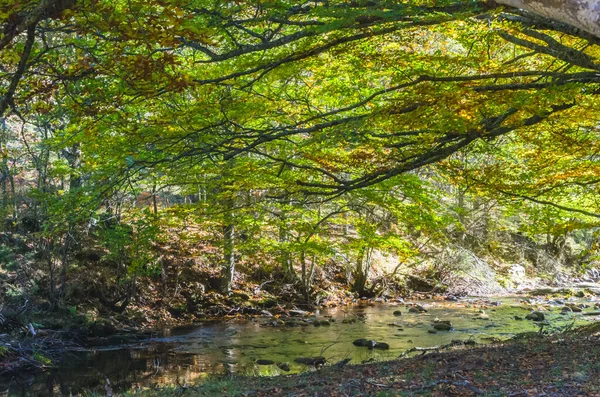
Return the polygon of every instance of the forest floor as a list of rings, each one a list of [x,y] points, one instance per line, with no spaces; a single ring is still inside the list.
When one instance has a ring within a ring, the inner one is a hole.
[[[347,365],[342,368],[332,365],[305,374],[258,378],[239,377],[214,379],[200,386],[139,392],[135,396],[269,396],[312,396],[507,396],[516,397],[539,396],[600,396],[600,327],[595,324],[567,335],[548,337],[533,336],[498,345],[429,353],[413,357],[384,362],[355,365]]]

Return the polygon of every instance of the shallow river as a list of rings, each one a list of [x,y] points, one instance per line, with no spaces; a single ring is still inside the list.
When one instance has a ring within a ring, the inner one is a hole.
[[[533,300],[529,304],[518,298],[500,298],[496,299],[463,299],[457,302],[435,301],[423,301],[417,302],[427,309],[427,313],[408,313],[409,306],[398,303],[383,303],[372,306],[339,308],[321,311],[318,318],[322,320],[329,318],[333,320],[330,325],[316,327],[312,323],[314,316],[295,318],[296,326],[269,326],[276,319],[264,317],[251,320],[232,320],[164,330],[163,334],[134,344],[102,347],[92,350],[70,352],[55,368],[44,372],[18,374],[8,378],[0,378],[0,396],[55,396],[75,394],[83,390],[104,392],[105,379],[109,378],[115,392],[158,385],[190,384],[199,382],[207,376],[217,374],[238,374],[264,376],[285,373],[276,364],[287,363],[291,373],[312,369],[293,360],[299,357],[324,356],[330,364],[350,357],[353,364],[369,360],[391,360],[412,347],[428,347],[446,344],[454,340],[474,340],[478,343],[489,343],[495,339],[505,340],[520,332],[538,331],[539,327],[531,320],[516,320],[515,316],[524,317],[533,309],[543,309],[549,324],[546,329],[560,330],[574,321],[576,325],[598,320],[598,316],[584,315],[596,311],[593,300],[572,298],[565,303],[584,304],[583,313],[561,314],[562,302]],[[352,342],[360,337],[390,344],[389,351],[354,346]],[[436,318],[451,321],[453,330],[433,332],[432,324]],[[272,360],[276,365],[257,365],[255,360]],[[403,313],[399,316],[392,313],[399,310]]]

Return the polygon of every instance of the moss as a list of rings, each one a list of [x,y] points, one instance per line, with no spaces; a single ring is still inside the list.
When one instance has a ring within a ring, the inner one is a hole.
[[[49,365],[52,363],[51,359],[39,352],[35,352],[32,357],[34,360],[44,365]]]

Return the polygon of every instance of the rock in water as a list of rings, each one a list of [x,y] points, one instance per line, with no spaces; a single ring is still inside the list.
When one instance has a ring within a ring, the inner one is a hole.
[[[451,325],[445,322],[439,322],[434,324],[433,323],[433,327],[437,330],[442,331],[449,331],[452,329]]]
[[[529,313],[525,318],[529,320],[536,321],[542,321],[545,319],[545,315],[541,312],[537,311],[532,311],[534,312]]]
[[[309,366],[315,366],[315,367],[324,365],[326,362],[326,358],[324,357],[319,356],[317,357],[299,357],[294,360],[297,363]]]
[[[410,307],[408,311],[411,313],[424,313],[428,311],[422,306],[417,304],[415,306],[411,307]]]
[[[277,365],[282,371],[289,372],[290,370],[290,368],[288,364],[286,363],[281,363]]]
[[[263,359],[259,359],[254,362],[258,365],[271,365],[275,364],[275,362],[271,360]]]
[[[393,315],[396,316],[401,316],[402,314],[403,313],[399,310],[397,310],[393,312]]]
[[[384,342],[377,342],[374,340],[369,340],[361,338],[354,341],[353,342],[354,345],[360,347],[366,347],[369,349],[380,349],[385,350],[389,349],[389,344],[388,344]]]
[[[374,346],[373,347],[374,349],[387,350],[390,348],[389,344],[388,344],[384,342],[375,342]]]

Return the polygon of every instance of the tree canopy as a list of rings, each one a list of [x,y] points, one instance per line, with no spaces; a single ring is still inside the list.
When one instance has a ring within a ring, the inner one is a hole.
[[[301,264],[303,277],[308,279],[319,255],[332,247],[322,227],[345,219],[361,238],[352,247],[359,264],[375,246],[393,247],[408,259],[419,249],[397,237],[419,231],[432,236],[444,221],[434,189],[441,174],[447,182],[476,195],[529,203],[533,213],[542,206],[573,217],[545,233],[592,227],[598,218],[598,98],[600,81],[598,11],[593,1],[502,1],[497,2],[441,0],[385,1],[247,2],[148,0],[43,0],[0,3],[0,111],[4,128],[0,145],[4,212],[18,219],[33,206],[41,205],[43,229],[51,245],[62,239],[52,255],[65,259],[75,230],[105,212],[120,214],[122,197],[148,192],[157,217],[159,196],[176,195],[174,201],[190,199],[195,205],[171,207],[168,217],[201,217],[207,229],[221,236],[221,266],[227,275],[224,289],[229,291],[241,236],[280,224],[271,248],[285,264],[295,254]],[[18,176],[35,188],[34,203],[17,199]],[[153,227],[130,213],[133,229],[154,236]]]

